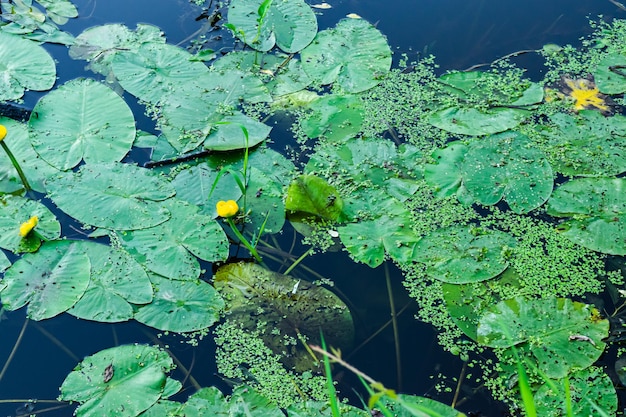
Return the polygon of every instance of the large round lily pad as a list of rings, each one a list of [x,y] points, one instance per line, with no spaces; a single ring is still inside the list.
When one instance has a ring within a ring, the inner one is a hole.
[[[49,178],[46,184],[50,197],[60,209],[81,222],[98,227],[120,230],[128,230],[152,227],[165,221],[170,217],[170,212],[159,202],[175,195],[175,190],[165,179],[153,174],[150,170],[127,164],[110,164],[84,165],[77,173],[68,173]]]
[[[41,98],[35,106],[31,115],[29,123],[32,144],[38,154],[50,164],[59,169],[66,170],[73,168],[83,160],[88,163],[109,162],[120,161],[130,149],[136,134],[134,118],[132,112],[123,99],[108,87],[101,83],[90,79],[76,79],[68,82]]]
[[[536,359],[538,367],[551,378],[563,378],[571,369],[583,369],[594,363],[604,351],[605,344],[602,340],[608,336],[609,321],[600,318],[599,313],[595,308],[589,305],[563,298],[554,298],[535,300],[527,300],[519,297],[498,303],[480,318],[477,331],[477,339],[479,343],[492,347],[505,348],[527,346]]]
[[[515,132],[506,132],[501,134],[491,136],[479,141],[473,141],[469,146],[462,165],[463,184],[469,193],[480,203],[486,205],[492,205],[503,199],[507,202],[511,209],[517,213],[526,213],[542,205],[550,196],[553,186],[553,176],[551,167],[543,153],[533,145],[527,137]]]
[[[189,281],[176,281],[150,273],[150,278],[155,290],[153,301],[139,308],[135,315],[135,319],[144,324],[161,330],[179,332],[191,332],[207,328],[214,324],[219,318],[224,305],[222,298],[212,286],[201,280]]]
[[[240,262],[225,265],[219,268],[215,275],[215,287],[227,301],[226,312],[229,319],[238,321],[244,328],[257,329],[257,321],[268,322],[267,329],[263,335],[265,344],[276,353],[283,356],[283,363],[290,368],[294,366],[300,369],[311,369],[310,356],[301,346],[284,346],[284,336],[292,337],[297,340],[299,331],[309,342],[319,344],[321,330],[327,343],[337,348],[351,347],[354,331],[351,314],[346,305],[332,292],[320,286],[267,270],[256,264]]]
[[[483,110],[455,106],[444,109],[435,111],[428,117],[428,121],[435,126],[450,133],[477,136],[493,134],[506,131],[515,127],[531,114],[529,111],[524,109],[500,107]]]
[[[424,237],[416,244],[414,255],[414,260],[427,265],[427,273],[431,276],[444,282],[459,284],[482,281],[492,278],[504,271],[508,265],[507,253],[516,243],[514,238],[502,232],[468,226],[454,226],[446,228],[439,229]]]
[[[355,93],[364,91],[377,85],[390,68],[392,60],[391,51],[384,36],[373,26],[365,20],[357,19],[343,19],[333,28],[321,31],[317,35],[314,40],[308,47],[301,51],[303,70],[316,82],[325,85],[337,82],[346,92]]]
[[[51,89],[56,79],[56,67],[52,58],[43,47],[34,42],[15,35],[0,31],[0,72],[0,102],[20,99],[26,89],[41,91]]]
[[[81,246],[70,240],[45,242],[37,253],[27,254],[18,260],[6,271],[2,282],[5,286],[0,293],[0,297],[4,308],[10,311],[18,309],[28,304],[27,316],[34,320],[41,320],[53,317],[69,309],[82,297],[90,282],[90,264],[89,257],[83,251]]]
[[[605,253],[620,255],[626,255],[626,178],[581,178],[567,182],[556,189],[548,202],[547,209],[549,215],[572,218],[560,224],[559,229],[563,235],[572,241],[590,249]]]
[[[80,417],[99,417],[106,416],[135,417],[158,401],[163,392],[167,378],[166,373],[174,368],[173,362],[167,353],[158,348],[144,345],[123,345],[101,351],[84,359],[66,378],[61,387],[61,399],[67,401],[75,401],[80,403],[75,414]]]

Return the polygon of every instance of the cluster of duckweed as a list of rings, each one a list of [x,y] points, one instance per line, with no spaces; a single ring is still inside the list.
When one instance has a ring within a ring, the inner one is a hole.
[[[235,320],[227,319],[214,329],[215,339],[217,345],[216,360],[219,374],[227,378],[250,385],[259,393],[279,406],[285,408],[292,404],[307,400],[328,401],[325,377],[308,372],[298,373],[286,369],[281,362],[281,356],[274,353],[264,343],[261,335],[264,331],[265,323],[258,323],[259,329],[252,331],[243,328],[241,324]]]

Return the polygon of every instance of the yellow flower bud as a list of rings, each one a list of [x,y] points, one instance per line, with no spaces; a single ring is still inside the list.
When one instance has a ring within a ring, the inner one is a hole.
[[[0,141],[2,141],[6,136],[7,132],[7,128],[5,126],[0,124]]]
[[[218,216],[226,218],[234,216],[239,210],[238,204],[233,200],[226,201],[218,201],[216,205],[217,212]]]
[[[38,223],[38,217],[36,216],[32,216],[29,220],[21,224],[20,228],[19,229],[19,235],[22,237],[26,237],[33,229]]]

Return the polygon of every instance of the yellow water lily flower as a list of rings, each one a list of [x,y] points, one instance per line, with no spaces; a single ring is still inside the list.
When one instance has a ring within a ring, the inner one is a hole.
[[[580,79],[571,79],[563,76],[562,81],[564,84],[563,93],[573,100],[573,106],[576,111],[587,109],[596,109],[605,112],[610,112],[610,108],[606,100],[606,96],[601,93],[593,81],[593,80],[584,78]]]
[[[7,128],[5,126],[0,124],[0,141],[1,141],[6,137],[7,133]]]
[[[34,228],[38,223],[38,217],[36,216],[32,216],[29,220],[21,224],[19,230],[19,235],[22,237],[26,237]]]
[[[217,213],[219,217],[229,218],[235,215],[239,211],[239,207],[237,203],[233,200],[229,200],[227,201],[218,201],[216,204]]]

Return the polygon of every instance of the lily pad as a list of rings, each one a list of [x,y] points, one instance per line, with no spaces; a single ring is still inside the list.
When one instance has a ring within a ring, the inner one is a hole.
[[[200,77],[208,73],[207,67],[201,62],[193,61],[190,53],[181,48],[163,43],[149,42],[142,44],[136,51],[124,51],[116,53],[113,57],[111,63],[113,72],[124,89],[136,97],[144,101],[155,104],[159,102],[175,88],[181,84],[192,83]]]
[[[597,66],[594,76],[595,83],[601,93],[613,95],[620,94],[626,92],[626,56],[619,54],[610,54],[600,61]]]
[[[308,105],[313,112],[302,120],[302,126],[306,135],[311,138],[317,138],[322,136],[331,141],[341,141],[354,137],[360,132],[364,118],[362,105],[360,99],[355,96],[347,95],[338,95],[330,94],[322,97]]]
[[[43,204],[37,201],[21,197],[17,197],[6,195],[0,198],[0,204],[2,204],[2,209],[0,212],[0,247],[15,253],[26,251],[30,252],[34,251],[38,248],[42,240],[52,240],[58,238],[61,233],[61,226],[54,214]],[[35,229],[25,237],[20,236],[19,231],[21,224],[27,221],[33,216],[37,216],[38,220]]]
[[[0,117],[0,123],[6,127],[8,132],[7,136],[4,140],[18,162],[23,171],[30,185],[33,190],[41,193],[45,193],[44,179],[60,171],[46,162],[36,153],[31,144],[29,137],[28,129],[26,125],[15,120],[3,117]],[[12,193],[25,188],[15,168],[6,153],[3,151],[0,155],[0,192],[5,193]]]
[[[150,228],[117,232],[116,235],[123,247],[148,269],[158,274],[177,280],[196,280],[200,274],[200,265],[195,256],[208,262],[225,261],[228,255],[228,242],[222,229],[214,218],[200,213],[197,207],[178,199],[170,199],[162,203],[164,208],[171,213],[171,218],[167,221]]]
[[[323,179],[311,174],[298,176],[290,185],[288,189],[285,204],[285,209],[294,212],[302,212],[331,220],[337,220],[342,212],[343,203],[336,189],[330,185]]]
[[[134,311],[130,303],[137,304],[148,304],[152,299],[153,292],[151,283],[144,269],[127,253],[122,250],[113,248],[109,246],[88,241],[80,241],[73,244],[78,247],[88,256],[91,266],[91,278],[90,283],[82,297],[68,312],[79,318],[102,322],[117,322],[129,320],[133,317]]]
[[[168,181],[155,175],[147,169],[141,168],[128,164],[110,163],[112,164],[83,165],[77,173],[68,173],[51,178],[45,183],[50,197],[60,209],[81,222],[98,227],[120,230],[131,230],[152,227],[169,219],[171,213],[159,202],[174,195],[175,191]]]
[[[41,320],[53,317],[69,309],[82,297],[90,282],[90,262],[88,256],[83,252],[81,247],[68,240],[43,243],[38,252],[25,255],[19,259],[5,272],[3,282],[5,286],[0,292],[0,296],[4,308],[10,311],[16,310],[28,304],[27,316],[34,320]]]
[[[460,226],[453,226],[439,229],[424,237],[416,244],[413,260],[426,264],[428,274],[433,277],[444,282],[458,284],[483,281],[495,277],[506,269],[508,265],[507,254],[508,249],[513,247],[517,244],[514,238],[502,232],[479,228]]]
[[[530,111],[524,109],[500,107],[492,108],[483,111],[477,109],[454,106],[436,111],[428,117],[428,121],[434,126],[451,133],[475,136],[489,135],[505,131],[516,127],[525,119],[531,115]]]
[[[29,124],[32,145],[38,154],[51,165],[62,170],[67,170],[76,166],[83,160],[88,163],[111,162],[120,161],[130,150],[136,134],[134,117],[131,110],[122,98],[102,83],[89,79],[79,79],[70,81],[44,96],[37,102],[30,117]]]
[[[472,142],[469,146],[462,165],[463,184],[467,191],[478,202],[485,205],[492,205],[503,199],[507,202],[510,208],[517,213],[526,213],[542,205],[549,197],[552,191],[553,183],[553,176],[551,167],[543,153],[533,145],[526,136],[515,132],[507,132],[491,136],[482,140]]]
[[[289,336],[298,339],[297,331],[311,343],[319,343],[320,331],[323,331],[326,342],[337,348],[347,348],[351,346],[354,333],[352,318],[349,309],[334,293],[320,286],[267,270],[256,264],[240,262],[225,265],[219,268],[215,275],[215,287],[227,301],[226,313],[230,320],[237,320],[245,328],[252,330],[257,328],[257,322],[261,320],[268,323],[267,328],[275,331],[266,331],[263,336],[265,344],[276,353],[283,356],[285,365],[289,368],[296,366],[301,369],[311,369],[309,353],[299,346],[285,346],[284,337]]]
[[[228,9],[228,23],[234,30],[234,34],[251,47],[259,51],[268,51],[276,45],[282,50],[289,53],[295,53],[307,46],[313,39],[317,32],[317,21],[314,13],[307,3],[301,0],[231,0]]]
[[[2,65],[0,69],[0,102],[20,99],[26,90],[44,91],[52,88],[56,80],[56,67],[52,58],[43,47],[34,42],[15,35],[0,31],[0,61]],[[3,18],[6,16],[3,9]]]
[[[551,216],[572,218],[560,224],[559,229],[563,235],[572,241],[585,247],[597,251],[617,255],[626,255],[626,178],[583,178],[568,181],[556,189],[547,204],[547,211]]]
[[[556,171],[569,176],[607,176],[618,175],[626,171],[626,117],[619,115],[607,117],[595,110],[580,110],[577,115],[557,113],[550,117],[551,124],[541,128],[540,132],[545,140],[542,147],[550,159],[553,167]]]
[[[322,85],[336,83],[346,91],[352,93],[358,93],[369,89],[377,85],[388,72],[392,63],[391,51],[384,36],[371,24],[361,19],[343,19],[333,28],[321,31],[317,35],[312,43],[301,52],[302,66],[305,71],[313,81]]]
[[[599,367],[593,366],[575,372],[567,376],[569,381],[571,404],[571,410],[568,411],[568,405],[565,401],[566,396],[563,387],[564,381],[550,381],[545,383],[538,389],[533,398],[539,415],[543,417],[558,417],[565,416],[569,413],[574,416],[592,416],[601,415],[598,410],[602,410],[605,415],[616,415],[618,401],[616,392],[610,377]]]
[[[84,359],[65,379],[61,387],[61,399],[65,401],[75,401],[80,403],[75,414],[80,417],[112,416],[129,417],[135,417],[155,403],[162,395],[167,379],[166,373],[174,369],[173,361],[165,351],[155,347],[143,345],[123,345],[101,351]]]
[[[461,193],[462,185],[463,173],[462,169],[465,156],[468,150],[468,146],[460,141],[453,141],[444,148],[436,149],[432,155],[433,163],[427,164],[424,170],[424,177],[428,184],[434,187],[434,190],[437,197],[442,198]]]
[[[602,341],[608,336],[609,320],[601,319],[597,310],[589,305],[563,298],[554,298],[535,300],[526,300],[520,297],[500,302],[480,318],[477,333],[479,343],[492,347],[505,348],[527,345],[529,350],[536,359],[539,368],[550,378],[562,378],[574,369],[583,369],[593,364],[600,357],[606,344]]]
[[[208,328],[218,321],[224,306],[224,301],[213,287],[202,280],[188,281],[178,281],[159,276],[155,274],[149,274],[155,291],[153,301],[150,303],[139,307],[134,317],[137,321],[160,330],[178,332],[191,332]]]

